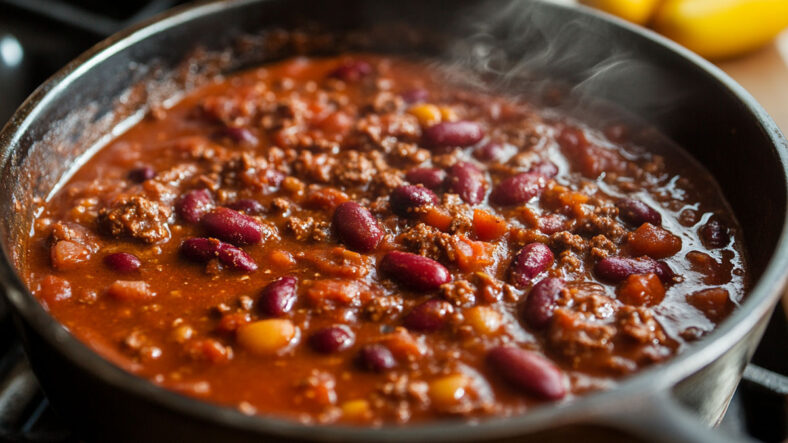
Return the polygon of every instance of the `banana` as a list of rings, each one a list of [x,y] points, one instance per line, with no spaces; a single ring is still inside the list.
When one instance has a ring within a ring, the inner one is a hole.
[[[654,29],[702,56],[711,59],[721,59],[733,57],[761,47],[773,39],[780,31],[788,26],[788,0],[665,0],[656,11],[652,25]]]

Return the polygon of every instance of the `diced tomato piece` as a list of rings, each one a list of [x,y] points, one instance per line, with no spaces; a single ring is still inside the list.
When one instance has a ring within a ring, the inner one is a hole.
[[[423,218],[423,222],[435,228],[445,232],[449,230],[452,220],[452,216],[440,209],[434,207],[430,207],[425,213]]]
[[[635,231],[628,234],[628,245],[633,256],[647,255],[656,259],[669,257],[680,251],[682,244],[681,239],[663,228],[652,225],[649,223],[644,223]]]
[[[474,232],[479,239],[483,241],[490,241],[500,239],[508,230],[508,225],[504,220],[489,213],[481,209],[474,209],[473,228]]]
[[[709,285],[719,285],[731,281],[732,277],[731,273],[733,266],[730,262],[720,263],[708,254],[697,251],[692,251],[685,255],[691,266],[691,269],[704,275],[703,282]]]
[[[716,323],[724,319],[731,313],[735,306],[726,289],[717,287],[718,288],[711,288],[695,292],[686,296],[687,302],[700,311],[710,320]]]
[[[349,200],[348,196],[343,192],[331,187],[325,187],[313,191],[308,194],[304,202],[304,205],[310,208],[328,210],[332,210],[340,204]]]
[[[342,279],[321,279],[313,282],[306,292],[306,297],[313,306],[320,307],[343,306],[356,305],[360,304],[363,298],[367,298],[369,295],[365,288],[355,281]]]
[[[224,345],[217,340],[209,338],[190,342],[187,346],[187,351],[192,358],[199,360],[204,360],[213,363],[224,363],[232,358],[232,353],[230,348]]]
[[[590,178],[594,178],[605,172],[619,172],[623,171],[625,167],[625,163],[621,157],[615,152],[595,145],[590,142],[583,131],[577,128],[566,127],[557,135],[557,142],[561,147],[563,152],[568,158],[573,169],[578,171],[585,176]]]
[[[149,287],[147,283],[143,281],[126,281],[118,280],[111,284],[107,290],[107,294],[113,298],[120,301],[142,301],[151,299],[156,295]]]
[[[624,303],[629,305],[642,306],[652,306],[658,304],[664,299],[665,293],[664,287],[658,276],[652,273],[647,274],[636,274],[630,275],[618,289],[618,299]]]
[[[495,262],[491,255],[492,251],[492,245],[482,242],[472,241],[463,236],[458,236],[455,241],[455,250],[456,254],[455,261],[460,270],[464,272],[468,272],[477,271]]]
[[[426,348],[424,344],[414,337],[404,328],[399,328],[394,332],[386,335],[382,337],[381,341],[391,352],[397,360],[406,361],[413,361],[422,357],[426,352]]]
[[[89,249],[81,244],[66,240],[62,240],[55,243],[50,250],[51,262],[53,267],[57,270],[65,271],[74,269],[85,262],[90,258],[91,254]]]
[[[49,275],[42,280],[40,284],[40,289],[39,296],[48,305],[71,298],[72,293],[70,283],[64,279],[53,275]]]

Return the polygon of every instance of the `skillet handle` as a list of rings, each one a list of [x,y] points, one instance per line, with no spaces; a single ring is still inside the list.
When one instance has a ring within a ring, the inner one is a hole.
[[[731,435],[723,431],[712,428],[701,422],[695,413],[680,403],[667,392],[661,391],[652,394],[641,403],[634,405],[620,405],[609,412],[602,412],[595,422],[620,430],[646,441],[681,443],[727,443],[752,441],[749,437],[742,435]]]

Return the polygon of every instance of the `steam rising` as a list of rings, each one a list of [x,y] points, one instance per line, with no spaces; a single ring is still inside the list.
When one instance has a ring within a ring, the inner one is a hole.
[[[486,2],[461,14],[456,27],[469,30],[469,36],[451,45],[447,57],[462,69],[449,71],[460,72],[475,72],[475,76],[451,79],[467,83],[473,87],[511,94],[539,95],[547,87],[562,83],[569,89],[575,106],[583,107],[600,99],[622,104],[642,117],[651,117],[674,110],[676,102],[687,95],[679,89],[671,86],[677,83],[674,74],[650,62],[651,56],[631,52],[640,45],[624,41],[631,37],[627,32],[607,26],[600,26],[599,19],[592,16],[567,20],[568,15],[558,14],[536,3],[508,0],[506,1]],[[665,95],[666,90],[675,92]]]

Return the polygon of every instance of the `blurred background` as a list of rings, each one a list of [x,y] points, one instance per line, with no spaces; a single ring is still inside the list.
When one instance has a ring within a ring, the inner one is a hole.
[[[553,0],[568,4],[581,3],[661,33],[715,63],[748,90],[774,118],[784,133],[788,131],[788,0]],[[95,43],[124,28],[187,2],[179,0],[0,0],[0,127],[4,124],[29,94],[48,77]],[[784,375],[788,375],[788,328],[786,324],[788,297],[775,312],[753,361],[757,365],[748,369],[721,426],[731,433],[744,434],[761,441],[788,441],[788,400]],[[50,409],[27,364],[3,307],[0,302],[0,439],[24,442],[73,442],[67,423],[60,422]]]

